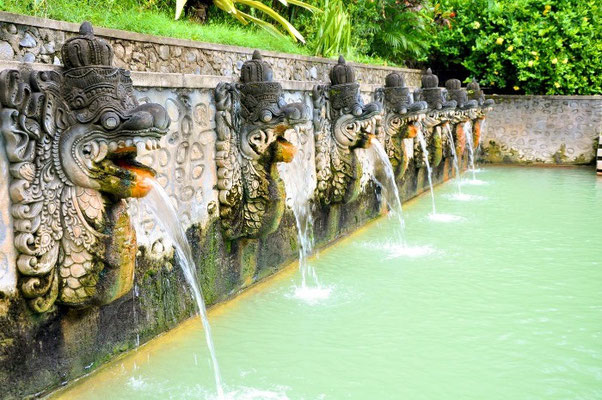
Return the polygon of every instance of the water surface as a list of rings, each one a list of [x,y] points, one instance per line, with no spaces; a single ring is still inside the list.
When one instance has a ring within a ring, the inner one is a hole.
[[[471,198],[456,200],[457,187],[452,181],[435,188],[438,207],[462,218],[449,222],[430,221],[428,215],[432,208],[428,193],[404,205],[407,245],[429,251],[399,252],[393,241],[399,221],[384,217],[310,259],[320,275],[322,285],[330,289],[330,297],[309,303],[293,297],[299,278],[296,266],[225,305],[214,308],[209,314],[228,398],[249,399],[602,399],[602,228],[602,182],[591,169],[489,168],[478,170],[479,185],[463,185],[463,192]],[[63,398],[92,399],[185,399],[216,398],[209,354],[198,321],[191,321],[75,385]]]

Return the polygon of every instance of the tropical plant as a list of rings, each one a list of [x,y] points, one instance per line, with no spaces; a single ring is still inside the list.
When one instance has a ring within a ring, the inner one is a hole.
[[[598,0],[475,0],[470,2],[462,0],[440,0],[443,8],[454,10],[457,14],[451,30],[441,30],[434,41],[431,64],[440,70],[455,69],[457,75],[474,76],[499,93],[556,94],[602,94],[602,6]]]
[[[271,7],[257,0],[213,0],[213,4],[233,17],[246,26],[250,22],[254,23],[272,33],[278,35],[282,35],[281,31],[272,24],[247,12],[243,11],[237,7],[241,5],[246,6],[252,11],[256,10],[262,12],[282,26],[287,33],[291,36],[294,41],[298,40],[305,43],[305,39],[294,26]],[[307,9],[312,12],[321,12],[319,8],[299,0],[277,0],[285,6],[294,5]],[[188,0],[176,0],[175,19],[179,19]]]
[[[399,64],[406,63],[413,63],[426,59],[432,42],[439,25],[444,25],[447,15],[437,15],[438,19],[434,20],[434,9],[427,0],[374,0],[370,1],[358,0],[352,0],[347,4],[353,21],[370,21],[370,23],[358,23],[353,26],[353,33],[358,52],[386,59]]]
[[[325,0],[323,4],[324,13],[318,19],[318,28],[316,41],[314,51],[316,55],[328,57],[341,54],[346,56],[350,55],[352,48],[351,36],[352,30],[352,24],[349,16],[345,9],[341,0]]]

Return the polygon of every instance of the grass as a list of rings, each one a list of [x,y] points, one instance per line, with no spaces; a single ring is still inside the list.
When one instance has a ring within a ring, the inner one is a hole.
[[[166,7],[161,8],[151,5],[156,2],[152,0],[0,0],[0,10],[9,12],[77,23],[87,20],[95,26],[124,30],[153,35],[195,40],[205,42],[233,45],[303,55],[312,55],[310,48],[295,43],[287,37],[275,36],[262,29],[252,26],[244,26],[236,22],[214,21],[203,24],[184,19],[176,21],[173,17],[173,11],[168,11]],[[349,57],[349,60],[368,64],[387,65],[386,60],[360,55]]]

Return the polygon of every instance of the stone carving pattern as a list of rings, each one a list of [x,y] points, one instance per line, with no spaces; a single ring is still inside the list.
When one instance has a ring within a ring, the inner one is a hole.
[[[138,89],[139,102],[154,102],[164,105],[171,122],[170,129],[163,141],[161,148],[155,151],[139,151],[139,160],[156,171],[156,180],[169,195],[184,227],[188,227],[193,224],[206,224],[211,214],[217,210],[217,192],[214,188],[216,182],[213,162],[215,151],[215,133],[212,125],[211,90],[151,89]],[[139,201],[131,200],[129,206],[140,245],[148,246],[151,256],[160,258],[171,251],[171,244],[161,231],[150,211]]]
[[[153,171],[133,160],[136,153],[135,143],[153,143],[161,137],[168,125],[164,108],[154,104],[138,105],[132,94],[132,84],[127,71],[112,67],[112,50],[105,42],[94,37],[90,23],[83,23],[79,35],[64,44],[63,50],[64,68],[62,72],[5,70],[0,73],[0,128],[5,140],[11,175],[10,194],[20,291],[35,312],[49,311],[56,302],[77,307],[106,302],[122,295],[131,283],[131,276],[119,280],[120,271],[133,271],[136,239],[131,229],[122,198],[142,196],[150,189],[143,181]]]
[[[314,108],[314,130],[316,146],[317,196],[322,204],[345,203],[353,200],[359,192],[362,173],[361,167],[354,149],[369,147],[370,137],[375,134],[377,119],[381,115],[382,108],[380,104],[376,102],[364,104],[359,91],[359,86],[356,81],[353,68],[347,64],[341,56],[338,63],[331,71],[330,75],[331,85],[316,85],[312,92]]]
[[[269,64],[263,60],[259,52],[255,52],[252,60],[245,62],[242,68],[241,83],[234,84],[223,82],[215,88],[217,141],[216,146],[216,158],[220,207],[220,214],[226,237],[233,239],[241,237],[258,237],[273,231],[277,226],[284,210],[284,186],[280,179],[276,166],[277,162],[291,162],[294,155],[294,147],[283,137],[286,130],[307,120],[307,111],[305,105],[301,103],[286,104],[280,84],[274,81],[272,70]]]

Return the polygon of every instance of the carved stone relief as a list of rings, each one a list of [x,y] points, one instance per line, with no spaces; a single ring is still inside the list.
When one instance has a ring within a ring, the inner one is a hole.
[[[295,103],[287,104],[284,99],[281,85],[273,80],[272,68],[256,50],[252,59],[242,65],[240,83],[220,83],[215,90],[217,143],[216,144],[216,157],[220,211],[225,236],[230,239],[245,237],[259,237],[276,230],[284,210],[284,188],[275,165],[279,162],[291,162],[295,152],[294,146],[284,138],[285,130],[308,120],[308,111],[303,103]]]
[[[82,23],[80,35],[65,42],[62,51],[64,67],[60,72],[49,71],[5,70],[0,73],[0,128],[5,141],[11,176],[10,194],[20,291],[35,312],[47,312],[57,303],[77,307],[110,302],[131,289],[135,262],[136,238],[125,209],[124,198],[144,196],[151,188],[144,180],[155,173],[151,169],[135,160],[139,143],[153,149],[170,124],[165,109],[157,104],[138,104],[134,96],[129,71],[112,67],[113,51],[107,43],[95,37],[90,23]]]
[[[316,166],[318,182],[317,191],[317,196],[322,204],[346,203],[355,199],[360,190],[361,167],[354,150],[369,146],[371,136],[375,134],[377,119],[382,111],[381,105],[376,102],[364,104],[359,91],[359,85],[356,81],[353,68],[345,63],[344,58],[340,57],[337,65],[332,68],[330,75],[331,85],[316,85],[312,92],[314,107],[314,113],[313,117],[316,148]]]
[[[214,164],[216,138],[214,116],[215,108],[212,102],[213,93],[210,89],[185,90],[181,89],[151,89],[138,89],[137,93],[140,102],[154,102],[164,106],[171,122],[169,130],[162,142],[162,146],[155,151],[143,149],[139,152],[138,159],[145,164],[151,166],[156,172],[156,180],[166,191],[179,215],[181,224],[186,228],[194,224],[199,224],[203,227],[213,218],[217,216],[217,191],[215,187],[217,180]],[[159,259],[171,252],[173,243],[163,234],[154,217],[142,202],[132,199],[129,203],[134,225],[137,233],[139,245],[144,245],[151,251],[146,254]]]

